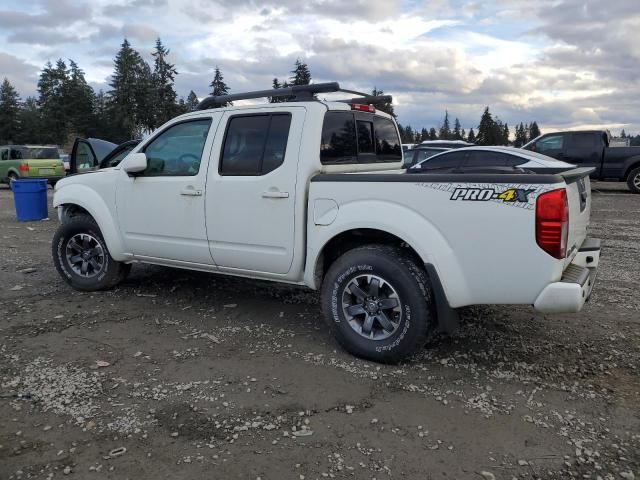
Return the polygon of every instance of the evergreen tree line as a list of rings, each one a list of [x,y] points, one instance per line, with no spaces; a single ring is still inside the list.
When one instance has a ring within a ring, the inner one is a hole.
[[[178,98],[175,88],[176,66],[168,61],[169,50],[158,38],[152,53],[153,61],[149,65],[125,38],[114,60],[114,71],[109,83],[110,90],[96,92],[86,81],[84,71],[72,60],[58,60],[55,65],[48,62],[40,73],[36,97],[29,97],[22,101],[17,91],[6,78],[0,85],[0,144],[36,143],[69,146],[76,136],[102,138],[118,143],[141,136],[180,114],[195,110],[200,100],[192,89],[185,98]],[[427,140],[463,140],[481,145],[513,145],[518,147],[541,134],[537,122],[515,125],[514,141],[510,140],[509,125],[492,115],[487,105],[475,130],[464,131],[458,118],[454,119],[452,128],[447,110],[440,127],[417,130],[408,125],[399,127],[403,143],[417,143]],[[288,76],[283,79],[273,78],[272,88],[311,84],[312,77],[309,66],[298,58]],[[209,91],[211,95],[225,95],[231,92],[220,69],[216,66]],[[396,117],[392,103],[377,102],[375,107]],[[631,145],[640,145],[640,135],[628,136],[623,130],[621,137],[631,138]],[[290,97],[270,97],[270,103],[286,102]],[[375,96],[384,95],[383,91],[374,87],[370,94]]]
[[[402,143],[417,143],[430,140],[461,140],[480,145],[511,145],[519,147],[541,134],[536,120],[528,124],[519,123],[515,128],[515,137],[513,141],[510,140],[510,131],[507,123],[492,115],[487,105],[482,115],[476,131],[471,127],[467,133],[461,126],[459,119],[455,117],[452,129],[448,111],[446,111],[443,121],[437,129],[433,127],[419,130],[415,129],[409,125],[404,126],[399,125]]]

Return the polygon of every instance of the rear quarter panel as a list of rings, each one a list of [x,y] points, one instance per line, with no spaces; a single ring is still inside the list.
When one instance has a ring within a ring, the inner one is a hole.
[[[308,228],[307,276],[306,283],[312,282],[308,275],[324,245],[337,234],[355,228],[373,228],[391,233],[404,240],[418,253],[424,262],[433,264],[438,272],[450,305],[454,307],[477,304],[532,304],[547,283],[560,280],[564,262],[553,258],[537,246],[535,238],[535,203],[537,196],[543,192],[564,186],[564,184],[525,185],[521,184],[487,184],[419,182],[371,182],[311,182]],[[527,190],[527,202],[497,200],[473,200],[468,192],[474,190],[493,191],[497,194],[510,189]],[[338,204],[338,212],[330,225],[316,225],[313,216],[316,200],[331,199]]]

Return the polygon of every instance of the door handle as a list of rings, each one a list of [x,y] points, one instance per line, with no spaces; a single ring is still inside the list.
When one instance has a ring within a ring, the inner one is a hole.
[[[203,193],[202,190],[196,189],[194,187],[190,186],[185,188],[180,191],[180,194],[184,196],[202,196]]]
[[[283,192],[275,190],[267,190],[262,193],[262,197],[265,198],[272,198],[276,199],[280,198],[284,199],[285,198],[289,198],[289,193],[287,192]]]

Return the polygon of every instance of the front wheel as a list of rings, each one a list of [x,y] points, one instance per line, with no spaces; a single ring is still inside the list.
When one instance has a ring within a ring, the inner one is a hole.
[[[627,184],[629,189],[634,193],[640,193],[640,166],[630,171],[627,177]]]
[[[60,225],[53,238],[52,247],[53,261],[60,276],[75,289],[83,291],[91,291],[111,288],[125,279],[130,270],[131,266],[114,260],[109,253],[101,232],[94,219],[87,215],[79,215]]]
[[[350,250],[335,261],[326,274],[322,288],[322,305],[325,317],[337,341],[350,353],[363,358],[384,363],[396,363],[423,348],[436,320],[433,296],[428,278],[424,270],[409,256],[399,248],[381,245],[370,245]]]

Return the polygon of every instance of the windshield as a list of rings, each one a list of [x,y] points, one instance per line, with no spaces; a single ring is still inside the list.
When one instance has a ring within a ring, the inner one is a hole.
[[[53,159],[60,159],[58,149],[55,147],[23,147],[20,146],[11,148],[11,160],[19,160],[36,159],[40,160]]]

